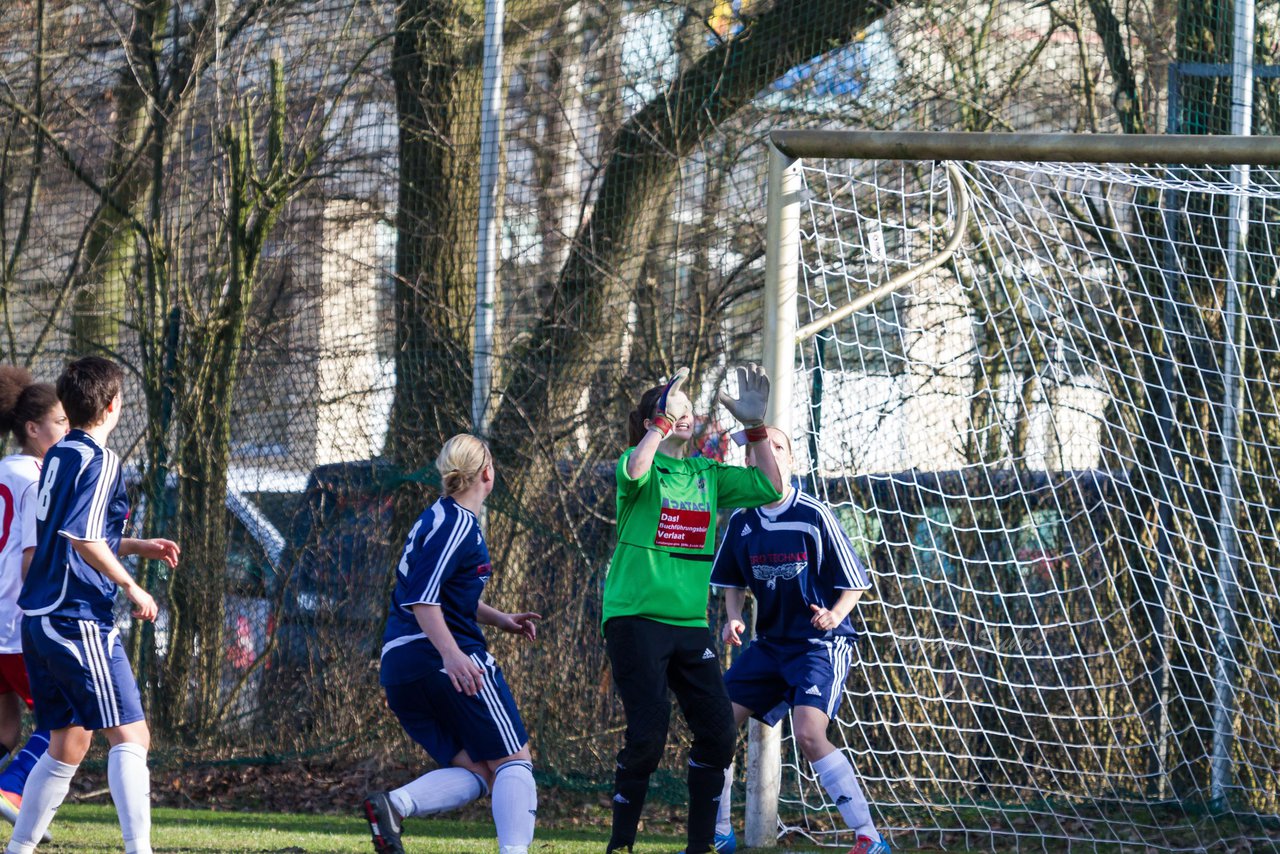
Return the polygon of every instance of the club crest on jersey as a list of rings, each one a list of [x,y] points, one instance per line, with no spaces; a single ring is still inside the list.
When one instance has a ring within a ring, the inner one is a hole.
[[[765,581],[767,586],[771,590],[775,589],[779,580],[789,581],[795,579],[806,567],[805,561],[773,565],[765,564],[759,564],[752,566],[753,577],[758,580]]]

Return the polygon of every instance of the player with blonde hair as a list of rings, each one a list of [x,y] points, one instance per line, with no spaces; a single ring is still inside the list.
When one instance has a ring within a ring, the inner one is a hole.
[[[489,553],[477,518],[494,485],[495,467],[487,444],[470,434],[459,434],[446,441],[436,461],[445,493],[419,516],[409,533],[399,564],[384,636],[380,674],[388,705],[409,735],[441,766],[394,790],[369,794],[362,804],[378,854],[403,854],[401,827],[404,817],[429,815],[460,807],[490,792],[500,854],[526,854],[534,836],[537,798],[527,734],[501,670],[487,648],[481,624],[535,640],[539,613],[502,613],[480,600],[492,572]]]

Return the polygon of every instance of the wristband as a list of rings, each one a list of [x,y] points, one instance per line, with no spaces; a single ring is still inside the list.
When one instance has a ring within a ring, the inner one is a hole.
[[[651,420],[649,429],[658,432],[663,439],[669,438],[675,427],[675,422],[664,413],[659,413]]]
[[[756,443],[768,440],[768,429],[766,425],[762,424],[747,427],[745,431],[744,430],[747,443]]]

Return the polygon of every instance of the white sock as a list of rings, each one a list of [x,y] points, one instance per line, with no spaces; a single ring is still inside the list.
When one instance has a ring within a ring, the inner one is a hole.
[[[71,781],[79,765],[61,763],[48,753],[44,753],[32,769],[24,786],[22,803],[12,836],[6,849],[7,854],[31,854],[51,822],[56,811],[67,795]]]
[[[111,748],[108,755],[108,781],[110,790],[118,815],[126,854],[151,854],[150,779],[147,763],[147,750],[137,743],[121,743]]]
[[[865,836],[879,842],[881,838],[873,823],[869,807],[858,782],[854,769],[846,756],[838,749],[812,764],[820,782],[836,806],[846,824],[858,835]]]
[[[401,817],[424,816],[458,808],[484,795],[488,789],[484,780],[468,769],[457,767],[449,767],[432,771],[389,793],[389,799]]]
[[[731,813],[731,795],[735,766],[731,763],[725,773],[725,781],[719,803],[715,833],[719,836],[727,835],[732,832]]]
[[[499,767],[495,772],[492,795],[492,809],[501,854],[526,854],[528,847],[533,842],[537,807],[537,794],[531,763],[523,760],[513,760]]]

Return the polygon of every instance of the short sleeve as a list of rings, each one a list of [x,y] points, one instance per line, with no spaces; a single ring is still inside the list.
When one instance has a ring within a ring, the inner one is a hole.
[[[729,517],[726,529],[726,533],[716,553],[710,580],[711,587],[746,588],[747,584],[739,556],[738,523],[742,521],[742,512],[736,512]]]
[[[109,506],[115,494],[119,470],[118,457],[108,450],[90,457],[77,475],[74,471],[55,472],[57,478],[75,478],[72,484],[54,484],[54,489],[70,489],[72,495],[68,511],[62,520],[58,534],[79,541],[101,541],[107,538],[106,524]]]
[[[37,544],[37,531],[36,508],[38,493],[38,481],[33,481],[22,492],[18,502],[20,521],[20,550],[34,548]]]
[[[470,541],[469,533],[474,523],[469,515],[459,512],[450,516],[445,516],[426,533],[408,556],[409,571],[404,582],[405,598],[403,604],[406,609],[419,604],[441,605],[441,587],[453,573],[464,555],[463,544]]]
[[[779,500],[782,496],[773,486],[763,472],[754,467],[743,467],[714,463],[717,473],[717,495],[718,505],[722,508],[753,508]]]
[[[821,505],[819,512],[823,533],[823,573],[830,572],[836,589],[866,590],[872,587],[870,576],[863,563],[856,553],[849,538],[832,511],[825,505]]]
[[[627,471],[627,464],[635,448],[633,447],[625,451],[619,459],[615,474],[619,499],[625,501],[632,497],[649,481],[653,468],[652,464],[639,478],[631,478]]]

